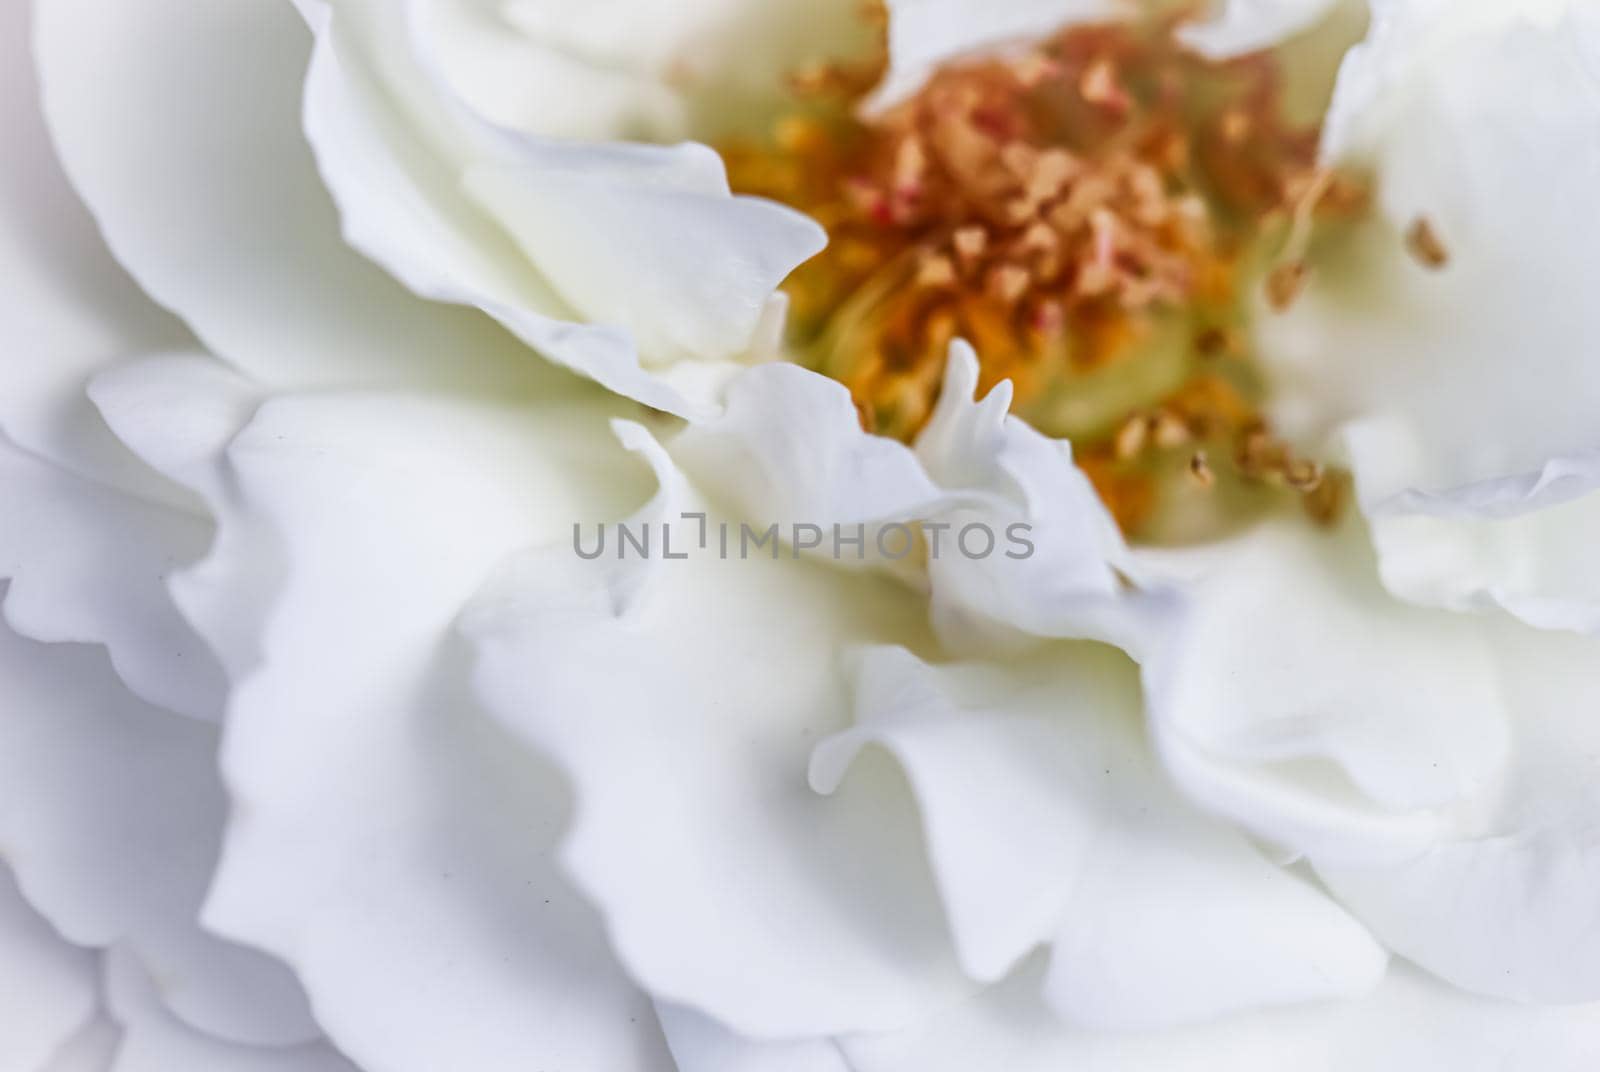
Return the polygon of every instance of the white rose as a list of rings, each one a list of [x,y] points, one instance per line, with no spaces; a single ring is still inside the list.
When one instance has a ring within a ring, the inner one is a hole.
[[[780,281],[822,246],[823,230],[796,209],[733,193],[717,153],[686,139],[738,140],[785,108],[784,75],[820,55],[872,55],[853,3],[559,4],[462,0],[252,2],[51,0],[7,14],[0,258],[8,293],[0,415],[0,676],[1,1068],[152,1070],[899,1072],[988,1069],[1587,1068],[1600,1048],[1600,868],[1596,867],[1600,582],[1584,539],[1597,521],[1592,221],[1583,200],[1600,170],[1600,19],[1584,4],[1375,3],[1364,41],[1343,59],[1323,135],[1324,163],[1372,169],[1373,208],[1336,239],[1300,247],[1311,279],[1286,312],[1248,311],[1270,419],[1285,441],[1351,473],[1357,502],[1324,531],[1283,510],[1237,517],[1231,471],[1168,487],[1167,546],[1125,538],[1068,447],[1012,415],[990,351],[959,342],[918,373],[931,410],[908,443],[863,432],[850,390],[790,362]],[[881,117],[972,55],[1019,62],[1014,44],[1129,10],[1088,0],[890,3],[887,69],[866,107]],[[1313,99],[1361,16],[1316,0],[1237,0],[1179,37],[1214,59],[1282,44],[1295,92]],[[1020,524],[1031,554],[967,553],[964,529],[1002,541]],[[724,556],[717,541],[775,524],[786,542]],[[651,554],[617,555],[618,523],[655,540]],[[578,553],[603,524],[613,542],[598,559]],[[925,526],[912,555],[888,549],[909,526]],[[1118,87],[1084,75],[1086,101]]]

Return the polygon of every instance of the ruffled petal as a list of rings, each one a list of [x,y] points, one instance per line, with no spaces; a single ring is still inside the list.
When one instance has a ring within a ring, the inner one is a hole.
[[[663,4],[640,0],[435,0],[417,9],[417,24],[441,81],[481,118],[501,127],[545,137],[594,141],[622,137],[663,144],[732,129],[766,134],[772,116],[794,105],[790,76],[816,62],[847,60],[875,46],[873,29],[856,0],[775,0],[756,6],[740,0],[704,0],[691,4]]]
[[[1069,444],[1043,436],[1009,412],[1010,382],[1004,382],[980,400],[976,396],[980,368],[975,352],[964,341],[952,345],[938,406],[914,445],[917,457],[948,494],[949,507],[944,516],[960,552],[929,560],[934,624],[942,639],[955,649],[992,646],[1008,632],[1038,637],[1107,639],[1138,653],[1165,605],[1162,596],[1137,597],[1125,590],[1124,579],[1138,574],[1115,523],[1082,471],[1074,465]],[[995,538],[997,554],[967,555],[967,526],[975,524]]]
[[[852,1072],[837,1044],[829,1038],[793,1042],[758,1042],[740,1037],[710,1018],[682,1007],[657,1002],[657,1012],[679,1072]]]
[[[843,1041],[854,1072],[969,1072],[976,1068],[1016,1072],[1280,1072],[1288,1064],[1304,1072],[1414,1072],[1439,1069],[1454,1072],[1586,1072],[1600,1046],[1600,1006],[1533,1008],[1475,998],[1439,984],[1397,963],[1382,986],[1365,999],[1265,1011],[1178,1031],[1137,1035],[1074,1031],[1056,1022],[1037,999],[1038,969],[1025,971],[966,1005],[939,1013],[919,1029],[894,1036]]]
[[[886,107],[914,93],[937,67],[954,58],[1040,36],[1070,24],[1125,16],[1132,6],[1119,0],[1001,0],[981,5],[962,0],[887,0],[889,15],[889,41],[890,69],[868,105],[874,108]]]
[[[105,420],[129,450],[162,475],[201,499],[212,517],[234,516],[246,510],[226,450],[233,437],[247,424],[266,396],[261,388],[215,359],[191,354],[126,363],[93,379],[89,392]],[[167,578],[167,590],[189,624],[203,636],[233,682],[241,681],[258,663],[260,625],[283,583],[284,552],[277,535],[262,525],[216,525],[208,554]]]
[[[1025,664],[928,667],[900,648],[865,653],[857,702],[858,726],[821,744],[813,756],[812,781],[823,793],[835,791],[863,745],[880,743],[901,762],[916,796],[929,849],[963,967],[978,980],[996,982],[1040,943],[1053,947],[1043,989],[1047,1003],[1068,1021],[1099,1028],[1150,1029],[1249,1008],[1366,993],[1381,979],[1387,956],[1348,915],[1303,881],[1276,868],[1236,833],[1203,818],[1165,784],[1140,732],[1138,678],[1131,663],[1108,649],[1079,645],[1054,649]]]
[[[839,383],[792,364],[774,363],[747,370],[729,383],[720,416],[689,428],[667,444],[673,456],[698,485],[733,505],[753,523],[778,523],[781,530],[797,523],[870,525],[925,516],[943,509],[948,498],[909,449],[897,441],[865,434],[847,389]],[[884,560],[869,543],[859,559],[845,555],[840,561]]]
[[[957,651],[1005,647],[1036,637],[1095,636],[1137,645],[1149,605],[1124,596],[1118,571],[1133,568],[1115,526],[1063,442],[1050,440],[1009,415],[1010,387],[1005,383],[981,400],[974,400],[979,365],[969,345],[952,346],[939,407],[913,449],[863,431],[847,391],[835,382],[789,364],[752,368],[729,384],[721,417],[690,428],[670,443],[671,451],[701,486],[754,523],[775,524],[786,538],[810,526],[823,533],[812,553],[846,567],[869,563],[931,590],[933,623],[943,643]],[[850,537],[864,524],[867,536],[860,544],[846,544],[837,534]],[[918,538],[890,528],[913,523]]]
[[[219,720],[224,702],[225,680],[204,644],[178,613],[165,591],[164,578],[203,555],[209,536],[209,524],[192,514],[141,499],[23,453],[0,438],[0,576],[12,579],[3,606],[10,627],[38,641],[104,644],[127,687],[147,701],[198,719]]]
[[[738,521],[730,522],[728,552],[719,554],[722,517],[676,474],[664,452],[635,425],[621,433],[655,468],[664,491],[628,525],[636,537],[650,523],[657,554],[648,561],[613,549],[585,564],[565,544],[528,555],[490,586],[466,625],[479,658],[477,684],[487,706],[511,732],[551,756],[573,783],[577,805],[563,851],[565,867],[604,914],[617,953],[632,975],[661,1000],[706,1012],[739,1033],[757,1039],[805,1038],[906,1024],[942,992],[957,984],[913,822],[894,778],[861,779],[833,801],[814,796],[805,785],[805,764],[811,743],[841,728],[847,699],[836,653],[852,642],[920,635],[921,602],[886,580],[828,570],[768,547],[740,553]],[[697,525],[678,518],[706,513],[706,542],[696,544]],[[666,558],[659,527],[669,521],[675,550]]]
[[[1593,716],[1600,704],[1600,641],[1506,625],[1494,633],[1493,660],[1500,670],[1507,706],[1514,712],[1512,761],[1492,792],[1455,814],[1452,831],[1435,848],[1415,858],[1385,867],[1318,863],[1318,870],[1332,890],[1393,949],[1455,985],[1489,995],[1542,1003],[1600,1000],[1600,729]]]
[[[1577,546],[1581,512],[1539,523],[1541,568],[1528,571],[1526,544],[1504,531],[1492,536],[1474,519],[1527,514],[1600,487],[1594,412],[1600,405],[1600,374],[1591,356],[1600,345],[1600,315],[1589,287],[1600,226],[1587,206],[1600,179],[1600,68],[1600,12],[1593,5],[1554,0],[1525,4],[1394,2],[1376,5],[1369,40],[1351,53],[1342,70],[1326,126],[1325,154],[1331,161],[1373,168],[1377,218],[1316,253],[1317,274],[1305,296],[1286,317],[1265,317],[1260,350],[1276,372],[1279,423],[1313,440],[1344,421],[1363,510],[1373,519],[1386,574],[1398,595],[1440,606],[1497,605],[1539,624],[1588,623],[1597,606]],[[1452,548],[1418,575],[1417,529],[1426,529]],[[1446,261],[1431,269],[1406,250],[1422,226]],[[1553,579],[1570,571],[1581,579],[1570,589]]]
[[[1600,526],[1600,493],[1590,492],[1565,500],[1560,489],[1582,489],[1600,482],[1600,455],[1553,462],[1537,479],[1513,491],[1502,481],[1468,488],[1440,499],[1414,499],[1410,505],[1377,510],[1368,519],[1384,585],[1397,596],[1417,604],[1461,612],[1502,610],[1537,628],[1600,634],[1600,557],[1595,554],[1593,535]],[[1365,454],[1372,441],[1351,433],[1352,447]],[[1532,497],[1547,503],[1530,510],[1521,505]],[[1382,467],[1384,461],[1373,457],[1373,466]]]
[[[33,57],[31,4],[14,2],[0,10],[0,141],[7,148],[0,169],[0,276],[7,298],[6,316],[0,319],[0,362],[4,366],[6,390],[0,393],[0,428],[13,442],[79,474],[93,476],[123,488],[157,494],[148,475],[120,450],[82,398],[84,378],[125,353],[184,346],[188,334],[144,297],[112,260],[90,219],[67,185],[41,119]]]
[[[0,863],[0,1007],[3,1023],[0,1027],[0,1067],[25,1072],[46,1071],[48,1063],[94,1015],[98,1005],[96,982],[98,967],[96,958],[87,951],[66,943],[23,899],[8,868]]]
[[[1311,28],[1342,0],[1222,0],[1215,15],[1208,20],[1184,26],[1179,31],[1179,40],[1200,54],[1212,59],[1223,60],[1272,47],[1297,33]]]
[[[1600,633],[1600,582],[1589,538],[1600,503],[1600,450],[1553,460],[1536,473],[1479,482],[1444,492],[1411,490],[1378,502],[1364,489],[1385,484],[1388,474],[1414,460],[1418,449],[1393,422],[1374,420],[1354,423],[1344,434],[1376,549],[1384,585],[1398,597],[1423,605],[1458,611],[1503,610],[1535,627]]]
[[[1600,697],[1600,650],[1592,638],[1545,632],[1486,616],[1457,616],[1414,608],[1383,596],[1354,525],[1325,536],[1300,527],[1269,528],[1217,554],[1191,585],[1192,617],[1170,652],[1148,666],[1154,738],[1167,769],[1195,800],[1310,862],[1339,899],[1389,947],[1458,986],[1497,996],[1544,1002],[1599,999],[1600,871],[1600,742],[1589,716]]]
[[[480,102],[450,80],[455,68],[509,70],[517,52],[528,71],[552,71],[540,37],[583,34],[588,20],[616,16],[618,5],[577,16],[552,30],[548,13],[514,7],[499,21],[460,3],[387,5],[308,1],[302,5],[318,39],[305,102],[307,131],[354,245],[427,298],[480,307],[549,358],[653,407],[686,416],[703,415],[707,399],[686,397],[670,381],[645,369],[685,359],[717,362],[738,358],[750,351],[776,287],[794,266],[821,250],[825,237],[817,224],[778,204],[730,195],[720,159],[702,145],[666,147],[604,142],[626,134],[599,121],[585,143],[548,137],[539,126],[510,128],[474,108]],[[540,113],[584,115],[591,109],[553,107],[547,92]],[[582,51],[567,47],[564,60],[583,65]],[[454,53],[465,50],[477,63],[466,64]]]
[[[163,979],[163,999],[185,1022],[222,1037],[275,1046],[320,1036],[293,977],[279,963],[201,932],[196,919],[218,848],[226,803],[214,771],[216,736],[213,727],[146,706],[127,693],[96,650],[73,644],[38,645],[0,627],[0,676],[4,681],[4,717],[0,719],[0,836],[24,894],[69,940],[93,948],[123,943],[138,951]]]
[[[163,1005],[159,985],[135,955],[115,948],[106,957],[106,984],[111,1014],[123,1029],[114,1060],[105,1072],[360,1072],[354,1066],[325,1043],[269,1048],[253,1047],[225,1042],[197,1032],[172,1016]]]
[[[1506,759],[1509,717],[1483,622],[1405,606],[1382,591],[1358,524],[1329,534],[1294,521],[1275,523],[1215,548],[1146,555],[1147,569],[1185,579],[1186,619],[1180,631],[1147,667],[1155,743],[1173,776],[1203,804],[1277,844],[1323,858],[1404,855],[1427,847],[1442,828],[1438,811],[1490,788]]]
[[[115,257],[152,297],[181,316],[209,348],[270,386],[399,382],[443,386],[515,384],[527,354],[483,318],[418,302],[341,243],[336,213],[320,186],[299,126],[297,93],[307,53],[306,34],[287,5],[257,2],[220,6],[200,0],[138,0],[109,7],[77,0],[36,4],[38,54],[46,119],[73,184],[96,218]]]
[[[626,508],[643,483],[609,443],[599,391],[495,401],[367,395],[282,396],[266,404],[228,449],[236,496],[223,510],[217,555],[248,554],[256,538],[276,540],[283,560],[282,587],[254,627],[261,663],[234,692],[223,763],[236,808],[204,918],[217,930],[275,951],[296,967],[334,1044],[362,1065],[403,1072],[461,1068],[494,1072],[543,1065],[581,1072],[658,1072],[671,1066],[648,1003],[613,966],[596,920],[552,868],[552,846],[568,806],[559,782],[479,715],[467,691],[464,653],[450,640],[452,619],[499,559],[526,542],[552,539],[572,517]],[[249,578],[238,563],[219,562],[206,583]]]

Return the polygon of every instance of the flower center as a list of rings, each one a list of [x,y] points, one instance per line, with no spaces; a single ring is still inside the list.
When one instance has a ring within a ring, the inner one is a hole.
[[[1156,539],[1165,505],[1202,489],[1259,510],[1293,497],[1324,521],[1337,513],[1344,481],[1275,437],[1262,411],[1265,382],[1246,331],[1258,295],[1280,310],[1308,283],[1307,250],[1319,224],[1357,217],[1366,199],[1361,183],[1316,164],[1318,129],[1285,119],[1282,72],[1268,53],[1217,63],[1186,52],[1174,39],[1175,19],[1137,24],[1078,26],[1006,56],[952,64],[934,74],[915,97],[868,116],[860,104],[883,70],[819,66],[796,77],[797,103],[767,138],[723,147],[734,188],[778,199],[807,212],[830,232],[830,247],[789,279],[792,342],[797,359],[849,386],[869,430],[904,439],[913,438],[934,409],[950,340],[968,338],[980,354],[985,386],[1012,379],[1018,414],[1048,434],[1065,437],[1126,533]]]

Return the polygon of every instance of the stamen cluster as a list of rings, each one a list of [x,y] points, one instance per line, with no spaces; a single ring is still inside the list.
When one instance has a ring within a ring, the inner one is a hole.
[[[797,346],[806,361],[850,387],[867,428],[895,437],[913,437],[933,410],[949,341],[962,336],[976,345],[986,385],[1012,379],[1019,413],[1046,432],[1072,438],[1080,459],[1126,530],[1136,531],[1155,508],[1161,484],[1174,472],[1210,487],[1217,459],[1227,460],[1230,477],[1305,495],[1314,513],[1331,513],[1326,473],[1273,437],[1257,405],[1261,387],[1243,330],[1256,286],[1282,307],[1306,284],[1304,249],[1313,222],[1356,213],[1365,198],[1359,184],[1316,165],[1317,130],[1283,118],[1281,73],[1267,54],[1212,64],[1179,47],[1170,20],[1151,25],[1099,25],[1070,28],[1026,50],[949,67],[935,74],[916,96],[868,118],[859,114],[868,79],[857,72],[807,71],[804,104],[778,124],[770,144],[730,145],[726,153],[735,187],[787,201],[818,219],[830,231],[830,247],[789,281]]]

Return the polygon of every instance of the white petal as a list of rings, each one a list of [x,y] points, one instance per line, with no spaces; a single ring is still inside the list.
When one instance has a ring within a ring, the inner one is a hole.
[[[104,1005],[104,998],[95,1016],[70,1038],[38,1072],[111,1072],[123,1032]]]
[[[1002,646],[1037,636],[1106,636],[1134,643],[1141,607],[1122,597],[1115,567],[1127,564],[1121,537],[1064,443],[1047,439],[1008,415],[1009,384],[975,402],[978,366],[970,346],[958,342],[951,351],[939,407],[912,451],[894,441],[864,433],[847,391],[835,382],[789,364],[755,367],[731,382],[720,418],[692,427],[670,443],[673,454],[708,492],[736,506],[753,524],[777,523],[785,534],[797,524],[820,526],[825,536],[815,554],[847,566],[865,561],[932,588],[932,619],[942,641],[957,650]],[[886,525],[923,522],[921,552],[913,559],[892,558],[905,539]],[[832,538],[834,525],[850,534],[863,522],[867,527],[866,547],[851,547]]]
[[[465,658],[449,634],[455,614],[499,558],[526,542],[552,538],[577,516],[619,508],[643,483],[621,463],[590,391],[530,404],[355,395],[278,398],[265,406],[229,450],[240,499],[223,513],[222,529],[271,529],[286,556],[285,586],[260,628],[261,667],[235,692],[223,761],[237,807],[205,918],[220,930],[276,951],[295,965],[332,1040],[360,1064],[403,1072],[463,1068],[486,1072],[544,1066],[583,1072],[657,1072],[669,1061],[648,1004],[615,969],[593,916],[558,878],[549,857],[568,804],[557,781],[480,716],[466,690]],[[218,554],[249,553],[249,531],[219,545]],[[213,571],[214,584],[244,572],[225,562]]]
[[[153,298],[179,313],[209,348],[269,384],[319,385],[395,381],[444,385],[513,383],[528,355],[482,318],[418,302],[339,242],[337,215],[319,184],[298,123],[298,92],[308,47],[304,30],[288,6],[259,0],[220,6],[201,0],[136,0],[106,8],[89,0],[51,0],[37,4],[37,45],[47,121],[74,185],[90,207],[116,257]]]
[[[820,250],[825,239],[818,225],[777,204],[730,196],[720,160],[703,146],[664,147],[563,141],[498,127],[457,96],[442,67],[458,27],[447,16],[461,5],[440,5],[450,31],[435,34],[429,5],[326,4],[310,0],[303,5],[318,40],[308,87],[306,127],[353,243],[414,290],[431,298],[481,307],[548,357],[656,408],[693,417],[706,408],[641,368],[687,358],[715,361],[739,357],[751,347],[772,290],[794,266]],[[537,48],[526,48],[530,68],[541,59]]]
[[[1390,947],[1458,986],[1488,994],[1543,1003],[1600,1000],[1600,730],[1593,716],[1600,704],[1600,641],[1506,625],[1496,632],[1493,650],[1513,720],[1512,764],[1492,794],[1457,816],[1453,834],[1428,853],[1395,866],[1317,865],[1334,892],[1372,927]]]
[[[853,1072],[833,1040],[821,1039],[794,1042],[757,1042],[740,1037],[710,1018],[682,1007],[657,1002],[657,1011],[679,1072]]]
[[[566,305],[545,281],[519,262],[524,258],[508,237],[464,210],[454,192],[430,196],[426,184],[431,168],[413,180],[407,173],[407,162],[426,149],[403,153],[381,136],[378,111],[389,106],[375,87],[364,85],[360,61],[336,44],[330,11],[315,2],[304,5],[317,37],[307,81],[306,131],[342,216],[344,232],[350,242],[418,294],[443,301],[480,305],[547,357],[583,371],[602,385],[666,412],[694,412],[694,407],[674,390],[645,374],[631,341],[618,327],[566,323],[542,312],[563,313]],[[460,281],[503,279],[495,295],[483,296]],[[404,122],[399,116],[389,116],[388,125]]]
[[[475,167],[464,176],[466,192],[502,221],[510,236],[583,321],[618,326],[656,363],[683,358],[730,359],[750,348],[768,297],[796,265],[823,250],[827,237],[816,224],[773,204],[750,198],[729,198],[694,190],[640,188],[639,179],[596,161],[534,159]]]
[[[68,1044],[74,1034],[93,1017],[98,1004],[96,988],[97,958],[85,950],[68,944],[23,900],[7,867],[0,863],[0,1021],[0,1068],[31,1072],[45,1068],[47,1060]]]
[[[701,487],[734,503],[752,524],[776,522],[785,527],[798,523],[854,525],[918,517],[941,509],[947,497],[910,450],[897,441],[865,434],[845,386],[793,364],[775,363],[752,368],[730,381],[720,416],[689,428],[669,443],[670,452]]]
[[[1135,5],[1119,0],[998,0],[985,4],[974,4],[966,0],[888,0],[890,69],[870,102],[872,108],[886,107],[914,93],[938,66],[955,58],[1043,35],[1070,24],[1126,16],[1135,10]]]
[[[1074,465],[1069,444],[1045,437],[1007,412],[1012,398],[1008,380],[980,400],[975,398],[979,374],[978,357],[969,345],[959,341],[951,347],[939,403],[915,445],[916,454],[936,482],[947,489],[950,508],[939,518],[950,525],[960,552],[968,524],[981,524],[1001,541],[997,553],[976,558],[957,552],[929,562],[935,626],[944,642],[959,651],[1004,639],[1007,631],[1039,636],[1107,639],[1135,651],[1142,649],[1149,616],[1160,612],[1161,599],[1124,598],[1119,573],[1137,573],[1115,524],[1085,475]],[[985,503],[978,507],[962,505],[962,500]]]
[[[1427,845],[1439,828],[1431,810],[1455,803],[1491,786],[1506,756],[1507,718],[1492,657],[1492,642],[1481,621],[1411,608],[1392,600],[1380,588],[1358,524],[1334,533],[1289,521],[1269,525],[1218,548],[1148,556],[1147,567],[1188,571],[1188,617],[1179,636],[1149,666],[1156,743],[1174,776],[1208,806],[1283,846],[1327,856],[1412,852]]]
[[[824,793],[835,789],[862,746],[876,742],[890,750],[905,769],[918,801],[929,848],[963,964],[978,979],[995,982],[1040,942],[1054,948],[1044,986],[1046,1001],[1067,1020],[1100,1028],[1145,1029],[1210,1018],[1237,1009],[1364,993],[1380,980],[1387,956],[1346,914],[1306,884],[1271,865],[1237,834],[1198,815],[1163,782],[1141,733],[1137,676],[1131,663],[1108,649],[1080,645],[1052,650],[1024,665],[929,668],[899,648],[867,652],[857,701],[859,726],[818,746],[811,779]]]
[[[1331,160],[1373,167],[1378,217],[1345,242],[1329,242],[1310,289],[1286,317],[1265,319],[1260,351],[1275,366],[1282,424],[1314,438],[1340,421],[1355,421],[1349,445],[1363,508],[1376,521],[1383,556],[1408,556],[1416,541],[1394,533],[1390,517],[1421,512],[1451,519],[1428,524],[1456,550],[1419,578],[1411,562],[1384,565],[1399,594],[1441,606],[1498,603],[1539,622],[1594,614],[1593,586],[1570,589],[1521,571],[1521,539],[1489,540],[1470,518],[1527,513],[1600,486],[1594,413],[1600,405],[1600,374],[1590,357],[1600,343],[1600,313],[1589,287],[1600,225],[1583,207],[1600,181],[1600,102],[1594,58],[1600,51],[1600,8],[1567,2],[1441,4],[1399,0],[1377,6],[1370,38],[1347,58],[1329,116],[1324,151]],[[1424,218],[1448,251],[1448,265],[1430,272],[1407,255],[1403,235]],[[1570,549],[1579,537],[1557,534],[1552,521],[1539,532],[1550,576],[1586,568]],[[1551,612],[1548,600],[1571,604]]]
[[[1335,7],[1342,0],[1222,0],[1220,11],[1208,21],[1186,25],[1179,30],[1178,39],[1202,55],[1212,59],[1227,59],[1270,47],[1299,32],[1308,29]]]
[[[225,448],[263,402],[264,391],[212,357],[175,356],[128,363],[100,375],[91,382],[90,394],[104,418],[126,446],[157,471],[201,498],[215,518],[244,510]],[[282,585],[284,553],[277,535],[258,526],[230,525],[215,528],[209,554],[167,578],[167,589],[188,623],[202,634],[232,680],[238,682],[259,662],[259,625]]]
[[[1462,617],[1408,607],[1379,593],[1355,525],[1336,535],[1291,528],[1269,529],[1221,554],[1193,588],[1194,616],[1170,660],[1152,665],[1155,740],[1171,773],[1197,801],[1311,861],[1336,895],[1392,949],[1458,985],[1493,995],[1540,1001],[1579,1001],[1600,998],[1600,909],[1600,844],[1595,841],[1600,744],[1590,717],[1600,693],[1600,653],[1593,639],[1534,630],[1485,616]]]
[[[1365,999],[1260,1012],[1201,1027],[1140,1035],[1072,1031],[1053,1021],[1036,997],[1037,971],[1024,972],[975,1001],[932,1018],[922,1029],[897,1036],[845,1040],[844,1046],[855,1072],[972,1072],[975,1068],[1018,1072],[1279,1072],[1289,1066],[1301,1072],[1587,1072],[1600,1048],[1600,1007],[1534,1008],[1468,997],[1397,964],[1382,987]]]
[[[0,838],[26,895],[71,941],[96,948],[126,941],[154,966],[163,982],[163,998],[178,1015],[205,1031],[251,1042],[280,1045],[320,1035],[291,976],[276,962],[202,933],[196,920],[218,847],[226,803],[214,772],[215,729],[150,707],[128,694],[97,651],[76,644],[37,645],[0,627],[0,675],[4,681],[4,718],[0,720]]]
[[[1386,482],[1384,475],[1417,455],[1417,445],[1391,422],[1366,421],[1346,429],[1345,440],[1357,473],[1385,586],[1398,597],[1420,604],[1458,611],[1504,610],[1536,627],[1600,633],[1600,583],[1590,538],[1600,501],[1600,451],[1552,461],[1536,474],[1478,482],[1442,494],[1412,490],[1378,503],[1363,489]]]
[[[719,515],[711,511],[707,552],[679,560],[577,562],[566,544],[529,556],[491,586],[467,625],[480,657],[478,684],[486,703],[511,731],[551,755],[574,784],[577,806],[562,858],[579,885],[602,909],[619,956],[635,978],[663,1000],[705,1011],[743,1035],[765,1039],[808,1037],[906,1024],[955,981],[914,824],[894,779],[859,781],[835,801],[815,797],[805,784],[806,755],[813,741],[840,728],[847,699],[836,655],[852,642],[919,635],[920,601],[883,579],[853,575],[787,557],[716,553]],[[653,442],[630,436],[662,475],[669,491],[634,522],[706,508],[696,495],[673,502],[671,465]],[[619,602],[617,571],[646,574],[626,587],[637,597]],[[688,548],[695,526],[675,526],[673,539]]]
[[[1416,509],[1392,508],[1376,512],[1368,519],[1385,586],[1398,597],[1423,605],[1465,612],[1501,609],[1536,627],[1600,634],[1600,559],[1595,553],[1593,534],[1600,525],[1600,491],[1525,511],[1514,505],[1508,515],[1490,487],[1479,486],[1449,497],[1416,504]],[[1546,473],[1559,474],[1539,481],[1543,488],[1583,486],[1600,478],[1599,456],[1549,466]]]
[[[224,1042],[197,1032],[172,1017],[162,1004],[157,982],[135,955],[115,948],[106,955],[107,986],[112,1015],[124,1028],[114,1061],[106,1072],[359,1072],[354,1066],[324,1043],[276,1048],[259,1048]]]
[[[0,438],[0,577],[12,578],[5,600],[5,619],[21,633],[38,640],[105,644],[121,678],[143,699],[196,718],[218,720],[224,703],[225,683],[219,669],[201,641],[178,614],[167,595],[163,579],[202,555],[209,537],[208,523],[187,513],[143,500],[24,454]]]
[[[700,0],[691,4],[662,4],[647,0],[431,0],[420,23],[442,79],[479,115],[499,126],[548,137],[587,140],[626,137],[660,143],[729,130],[764,134],[775,112],[794,106],[789,77],[812,62],[850,60],[875,46],[874,33],[856,0],[773,0],[754,6],[743,0]]]
[[[82,397],[83,380],[93,371],[126,352],[183,345],[187,334],[146,299],[115,265],[88,216],[67,185],[41,119],[31,43],[31,4],[11,3],[0,12],[0,143],[6,146],[0,196],[0,285],[7,296],[7,312],[0,324],[0,352],[7,388],[0,396],[0,427],[13,442],[84,475],[94,475],[129,489],[149,490],[150,481],[107,434]]]

